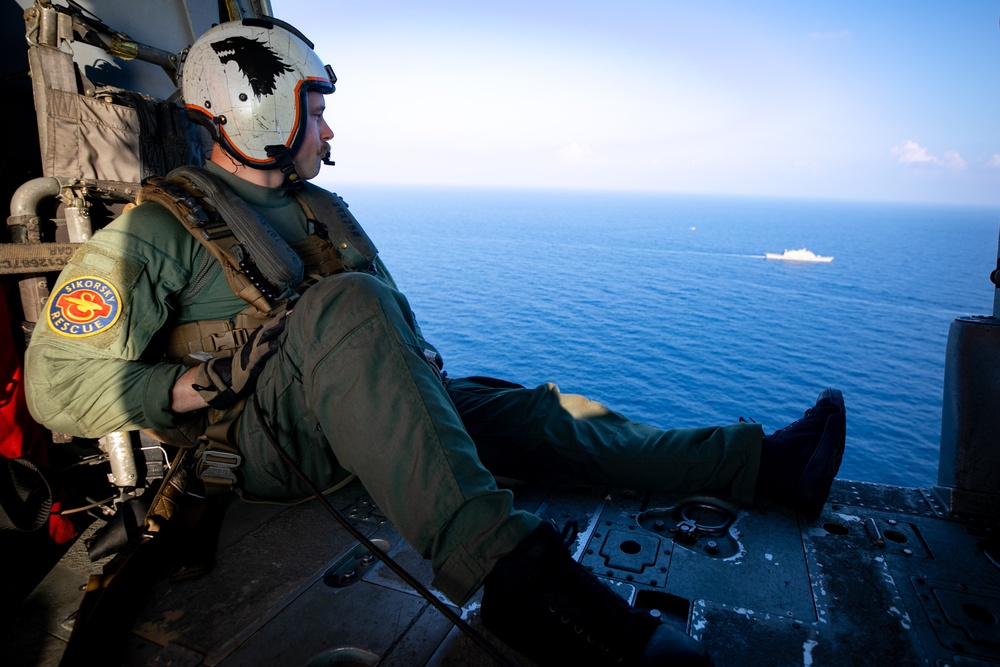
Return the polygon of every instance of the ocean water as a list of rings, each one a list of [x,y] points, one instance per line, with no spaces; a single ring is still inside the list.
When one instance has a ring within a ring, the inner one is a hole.
[[[799,417],[823,387],[834,386],[844,391],[849,432],[840,478],[912,486],[930,486],[936,481],[940,435],[944,355],[949,326],[954,317],[992,314],[993,289],[987,277],[996,264],[1000,209],[627,193],[346,186],[339,189],[372,238],[414,310],[427,339],[440,349],[450,375],[490,375],[529,385],[553,381],[565,392],[583,393],[636,420],[664,427],[692,427],[752,418],[770,432]],[[836,258],[829,265],[766,261],[763,254],[802,247]]]

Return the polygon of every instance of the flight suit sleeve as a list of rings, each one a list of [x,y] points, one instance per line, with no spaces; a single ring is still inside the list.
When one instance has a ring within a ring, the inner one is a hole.
[[[163,363],[156,353],[158,336],[172,314],[177,296],[189,281],[197,241],[157,204],[144,204],[118,218],[78,251],[60,275],[30,341],[25,360],[25,383],[29,409],[37,421],[54,431],[92,439],[113,431],[176,427],[186,419],[170,410],[171,387],[184,371],[184,365]]]

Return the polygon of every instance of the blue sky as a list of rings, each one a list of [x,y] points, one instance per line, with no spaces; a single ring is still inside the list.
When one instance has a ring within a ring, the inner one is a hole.
[[[510,0],[505,3],[271,0],[275,14],[301,28],[341,80],[328,102],[337,166],[319,176],[320,184],[368,183],[558,187],[1000,205],[1000,3],[996,0],[911,1],[906,3],[704,0],[697,2],[620,0],[616,3]]]

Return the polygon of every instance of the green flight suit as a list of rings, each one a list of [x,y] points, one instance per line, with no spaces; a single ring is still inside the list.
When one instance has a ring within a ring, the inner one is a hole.
[[[249,402],[238,423],[238,445],[244,460],[238,472],[243,491],[253,497],[279,500],[308,495],[300,481],[279,459],[258,421],[265,418],[277,439],[321,489],[355,474],[410,544],[433,564],[436,587],[459,604],[476,591],[491,567],[538,525],[539,517],[514,509],[512,493],[497,487],[493,474],[524,478],[544,474],[559,474],[627,487],[682,492],[720,491],[748,504],[753,498],[760,456],[761,428],[754,424],[666,431],[634,422],[578,395],[564,395],[552,384],[529,389],[486,378],[444,379],[424,353],[434,349],[424,341],[407,301],[384,272],[331,275],[308,289],[290,313],[279,351],[269,359],[256,387],[260,413]],[[114,430],[175,427],[186,419],[169,411],[170,388],[185,367],[158,361],[155,346],[161,329],[196,320],[232,317],[246,305],[230,293],[221,272],[205,274],[204,248],[160,206],[145,204],[120,217],[68,266],[57,285],[73,285],[72,280],[87,276],[111,283],[120,299],[120,314],[97,332],[80,337],[52,326],[39,326],[25,359],[29,402],[36,419],[58,431],[92,438]],[[289,242],[305,235],[305,219],[297,202],[277,191],[249,184],[209,166]],[[46,311],[59,311],[54,300]]]

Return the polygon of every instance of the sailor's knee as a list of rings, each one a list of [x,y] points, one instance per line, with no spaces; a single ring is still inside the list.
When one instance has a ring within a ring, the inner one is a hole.
[[[393,299],[393,289],[374,276],[364,273],[342,273],[324,278],[307,290],[295,307],[296,310],[318,309],[325,312],[333,303],[345,306],[353,304],[366,304]]]
[[[289,323],[289,335],[287,340],[293,344],[313,348],[317,345],[326,347],[347,336],[376,318],[389,324],[379,330],[393,335],[412,330],[413,318],[405,298],[397,291],[374,276],[361,273],[345,273],[324,278],[308,289],[293,307]]]

